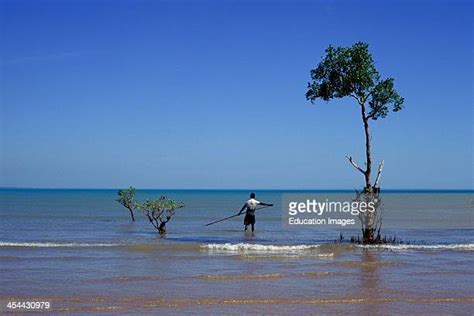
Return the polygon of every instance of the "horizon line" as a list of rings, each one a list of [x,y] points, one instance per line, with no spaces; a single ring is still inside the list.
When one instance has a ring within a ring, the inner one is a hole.
[[[142,188],[134,187],[138,190],[161,190],[168,191],[172,190],[181,191],[350,191],[361,190],[357,188]],[[20,189],[27,190],[119,190],[125,188],[117,187],[114,188],[108,187],[99,188],[101,187],[24,187],[6,186],[4,187],[0,186],[0,190],[11,190]],[[474,188],[396,188],[390,187],[388,188],[381,188],[382,191],[386,190],[389,191],[465,191],[474,192]]]

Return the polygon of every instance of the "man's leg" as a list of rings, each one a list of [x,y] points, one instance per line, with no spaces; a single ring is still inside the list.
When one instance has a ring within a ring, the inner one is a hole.
[[[254,224],[252,222],[251,227],[253,233],[254,231]]]
[[[247,231],[247,229],[248,225],[245,225],[245,231]]]

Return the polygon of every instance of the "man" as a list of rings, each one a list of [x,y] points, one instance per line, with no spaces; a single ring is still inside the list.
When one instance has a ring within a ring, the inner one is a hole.
[[[246,210],[246,214],[244,219],[245,231],[247,231],[248,225],[251,225],[251,229],[253,233],[254,231],[255,219],[255,212],[256,208],[258,205],[269,206],[273,206],[273,204],[265,203],[257,201],[255,193],[251,193],[250,195],[250,199],[246,201],[239,213],[239,215],[243,213],[245,209]]]

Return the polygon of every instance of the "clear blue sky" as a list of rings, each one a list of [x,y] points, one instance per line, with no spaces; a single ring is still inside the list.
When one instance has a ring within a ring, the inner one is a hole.
[[[350,100],[311,104],[304,99],[310,69],[318,63],[327,45],[350,45],[357,41],[368,41],[381,75],[394,77],[397,89],[406,100],[406,109],[373,123],[374,160],[386,159],[382,185],[386,188],[473,188],[473,1],[146,1],[1,1],[1,186],[30,187],[113,188],[131,185],[141,188],[351,188],[363,186],[363,179],[343,158],[348,153],[362,163],[364,140],[358,107]]]

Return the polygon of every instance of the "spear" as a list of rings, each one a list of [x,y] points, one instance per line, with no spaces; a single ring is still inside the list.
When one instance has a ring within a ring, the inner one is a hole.
[[[205,226],[209,226],[226,220],[236,217],[240,216],[241,215],[245,213],[238,213],[233,215],[232,215],[228,217],[215,221],[212,222],[205,225]],[[259,210],[267,207],[271,207],[269,205],[268,206],[264,206],[256,208],[255,210]]]

